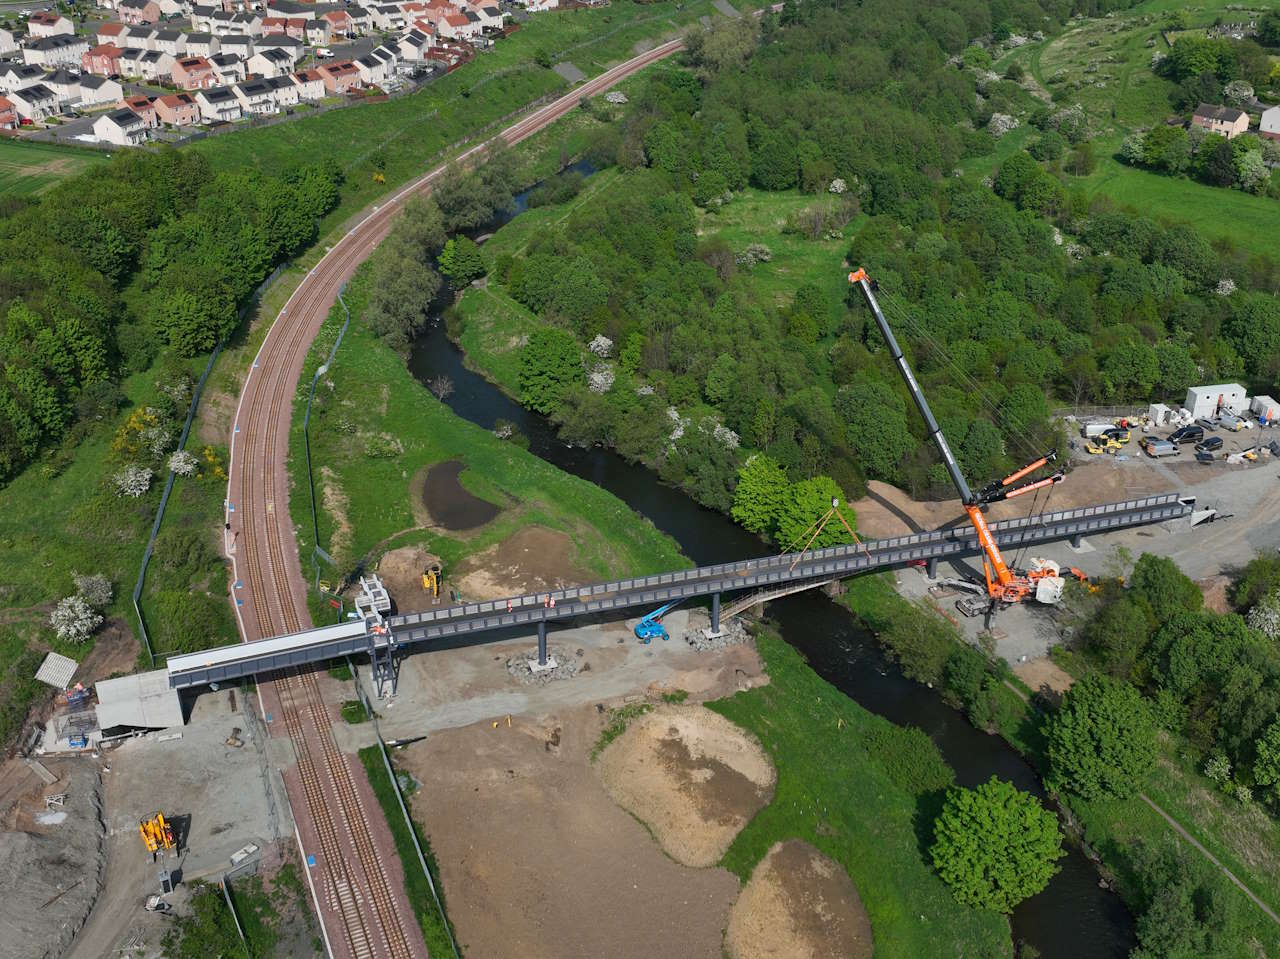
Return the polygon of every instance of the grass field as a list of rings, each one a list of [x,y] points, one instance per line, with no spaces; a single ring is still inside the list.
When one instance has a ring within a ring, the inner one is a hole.
[[[443,559],[446,568],[533,523],[569,533],[576,543],[576,564],[604,579],[613,574],[641,575],[688,565],[675,543],[601,487],[561,472],[525,450],[461,419],[414,380],[400,357],[382,344],[357,321],[367,294],[368,271],[362,267],[345,296],[355,318],[318,392],[312,415],[312,451],[319,506],[320,543],[339,560],[340,573],[349,572],[355,560],[397,545],[423,544]],[[419,530],[410,488],[412,478],[428,465],[457,459],[467,464],[460,480],[473,494],[504,507],[494,520],[470,534],[447,536],[438,529]],[[289,502],[297,526],[304,571],[311,570],[311,518],[301,434],[301,413],[295,406],[291,467],[296,493]],[[341,324],[341,307],[336,307],[313,344],[300,384],[299,404],[304,403],[312,372],[327,355]]]
[[[726,854],[723,865],[745,880],[773,843],[795,837],[810,843],[841,864],[855,883],[872,922],[878,958],[950,955],[1012,955],[1009,927],[1004,916],[959,905],[929,863],[923,841],[954,775],[924,731],[896,726],[868,712],[817,676],[794,649],[775,636],[764,634],[756,642],[770,677],[770,684],[706,705],[758,736],[779,772],[775,799],[748,824]]]
[[[28,196],[38,194],[64,179],[106,162],[107,155],[96,151],[0,137],[0,195]]]

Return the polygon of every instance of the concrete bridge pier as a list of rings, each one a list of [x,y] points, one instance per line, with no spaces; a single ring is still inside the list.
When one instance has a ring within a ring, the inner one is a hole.
[[[936,580],[937,574],[938,559],[935,557],[928,559],[926,563],[926,570],[928,578],[932,580]]]
[[[716,636],[720,635],[720,617],[721,593],[717,592],[712,594],[711,619],[711,635]]]
[[[538,638],[538,665],[546,667],[547,662],[546,623],[545,619],[538,622],[537,634]]]

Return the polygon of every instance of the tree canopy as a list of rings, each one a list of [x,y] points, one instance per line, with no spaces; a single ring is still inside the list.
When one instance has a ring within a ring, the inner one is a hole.
[[[1078,680],[1066,694],[1061,708],[1049,721],[1046,736],[1050,770],[1048,780],[1055,789],[1071,791],[1087,799],[1103,797],[1127,797],[1140,789],[1143,781],[1156,764],[1156,724],[1150,708],[1133,686],[1095,673]]]

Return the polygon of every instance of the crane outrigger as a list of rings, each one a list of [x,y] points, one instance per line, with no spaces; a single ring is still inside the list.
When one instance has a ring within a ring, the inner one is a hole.
[[[1051,450],[1002,479],[984,486],[975,495],[966,481],[947,441],[876,299],[873,284],[864,269],[860,268],[848,276],[850,283],[858,286],[866,300],[878,327],[938,450],[983,551],[987,594],[995,602],[1010,604],[1033,598],[1040,602],[1051,604],[1060,600],[1065,582],[1058,564],[1050,560],[1032,558],[1032,569],[1024,571],[1010,570],[983,516],[983,509],[991,503],[1013,498],[1060,483],[1066,477],[1062,469],[1025,483],[1018,483],[1057,461],[1057,450]],[[1082,581],[1086,580],[1085,574],[1072,567],[1070,573]]]

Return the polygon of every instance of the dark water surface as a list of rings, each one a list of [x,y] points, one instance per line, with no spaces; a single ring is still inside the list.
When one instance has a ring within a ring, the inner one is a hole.
[[[1043,789],[1029,764],[1000,738],[978,731],[958,712],[944,703],[935,691],[905,678],[882,654],[871,632],[846,610],[814,591],[770,602],[768,610],[785,640],[804,655],[814,670],[863,707],[898,724],[920,726],[937,745],[962,786],[978,785],[994,775],[1043,797]],[[420,383],[442,374],[451,378],[456,390],[444,401],[460,416],[488,430],[500,419],[510,421],[528,438],[530,451],[551,464],[610,491],[678,542],[684,553],[700,566],[772,553],[759,539],[736,526],[725,515],[703,508],[677,489],[661,484],[653,470],[628,463],[608,449],[567,446],[545,418],[523,408],[463,364],[463,357],[437,320],[414,344],[409,366]],[[1020,904],[1012,915],[1013,938],[1027,941],[1046,959],[1121,959],[1134,945],[1133,918],[1118,896],[1098,887],[1099,875],[1078,848],[1069,847],[1059,873],[1042,893]],[[522,193],[515,212],[478,232],[489,233],[525,208]],[[579,163],[573,168],[589,174],[590,168]]]

